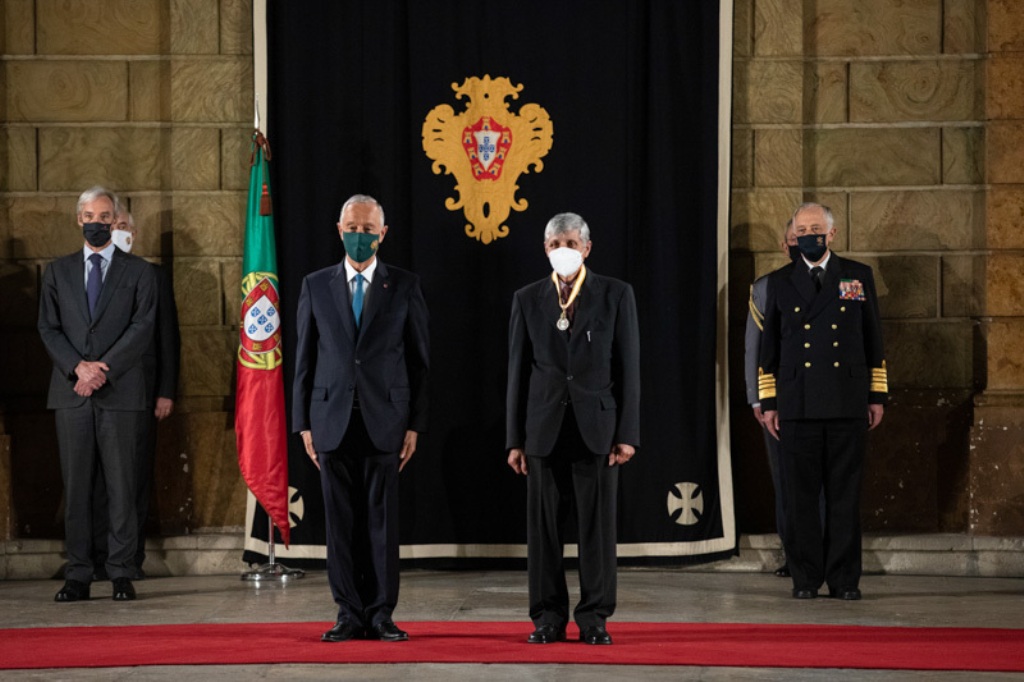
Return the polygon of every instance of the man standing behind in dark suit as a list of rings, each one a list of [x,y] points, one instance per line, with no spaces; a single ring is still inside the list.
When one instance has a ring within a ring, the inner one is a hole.
[[[781,442],[789,530],[784,538],[796,599],[814,599],[823,582],[828,584],[831,598],[860,600],[861,546],[859,507],[866,433],[881,423],[887,392],[887,378],[877,297],[871,267],[833,254],[829,248],[835,234],[831,209],[817,203],[806,203],[795,209],[793,221],[801,258],[769,275],[764,314],[759,373],[759,395],[766,429]],[[826,503],[825,528],[820,523],[818,509],[822,486]]]
[[[47,406],[54,410],[65,496],[65,529],[68,560],[65,585],[54,597],[59,603],[88,599],[93,575],[91,518],[94,474],[99,471],[107,482],[109,525],[106,571],[113,584],[113,600],[124,601],[136,599],[132,582],[137,539],[136,488],[138,421],[146,416],[146,387],[142,357],[152,335],[155,315],[156,280],[150,263],[117,249],[111,241],[111,226],[118,209],[116,196],[102,187],[91,188],[79,197],[76,216],[85,238],[84,249],[50,263],[43,277],[38,324],[42,341],[53,361]]]
[[[427,421],[429,354],[428,314],[417,275],[383,263],[375,255],[388,230],[381,205],[371,197],[357,194],[343,204],[338,228],[347,256],[342,263],[314,272],[303,280],[297,311],[297,343],[293,398],[293,430],[301,434],[307,454],[320,470],[326,520],[329,583],[339,611],[336,624],[321,637],[322,641],[337,642],[358,638],[401,641],[409,638],[392,620],[399,590],[398,475],[411,459]]]
[[[530,615],[535,627],[527,642],[544,644],[565,640],[570,608],[563,561],[564,544],[561,529],[574,502],[577,514],[581,598],[572,615],[580,630],[580,640],[592,645],[613,643],[604,625],[616,607],[616,540],[618,467],[630,460],[639,444],[639,335],[635,298],[629,284],[591,272],[583,264],[591,249],[590,229],[579,215],[564,212],[550,219],[544,231],[544,247],[554,272],[549,276],[514,293],[509,332],[509,363],[507,397],[507,434],[508,464],[516,473],[527,475],[527,524]]]
[[[136,508],[137,512],[138,538],[135,556],[135,580],[144,578],[146,526],[149,511],[153,467],[156,454],[157,424],[173,412],[179,373],[180,339],[176,306],[171,281],[166,269],[152,264],[157,280],[157,309],[154,332],[143,356],[146,381],[146,405],[153,416],[140,419],[138,437],[138,460]],[[101,474],[96,479],[93,526],[95,566],[98,575],[105,562],[107,551],[106,539],[108,529],[106,484]],[[131,253],[137,236],[137,229],[132,215],[121,202],[111,230],[111,237],[115,246],[126,253]]]

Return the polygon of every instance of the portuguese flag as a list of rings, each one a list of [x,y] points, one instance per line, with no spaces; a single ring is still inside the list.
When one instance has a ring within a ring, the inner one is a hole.
[[[253,135],[250,178],[241,287],[242,298],[237,371],[235,426],[239,464],[245,482],[279,531],[286,546],[290,543],[288,508],[288,462],[282,360],[282,330],[273,221],[270,198],[268,164],[271,154],[266,138],[257,129]]]

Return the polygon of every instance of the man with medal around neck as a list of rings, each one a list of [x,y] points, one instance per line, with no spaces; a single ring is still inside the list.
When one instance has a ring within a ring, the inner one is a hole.
[[[293,430],[301,434],[306,452],[320,472],[326,519],[328,581],[338,610],[337,623],[320,638],[326,642],[339,642],[356,638],[395,642],[409,638],[392,620],[399,589],[398,477],[416,450],[418,434],[426,430],[429,362],[428,314],[417,275],[382,262],[376,254],[388,230],[381,205],[369,195],[354,195],[343,204],[338,229],[347,255],[343,262],[310,274],[303,281],[296,314],[297,341],[292,414]]]
[[[507,463],[518,474],[527,475],[527,519],[529,610],[535,628],[527,642],[545,644],[565,640],[569,613],[569,598],[564,570],[562,529],[569,510],[575,508],[578,533],[581,598],[573,613],[581,641],[595,645],[613,643],[605,625],[616,606],[616,533],[618,468],[632,458],[639,444],[639,332],[634,294],[630,284],[589,271],[583,263],[591,251],[590,229],[579,215],[562,212],[551,219],[544,230],[544,246],[554,273],[514,293],[509,330],[509,363],[507,397]]]
[[[814,599],[823,583],[828,585],[830,597],[846,600],[860,600],[861,540],[859,509],[866,433],[881,423],[888,391],[877,296],[871,267],[833,254],[829,247],[835,235],[831,209],[816,203],[805,203],[792,214],[797,243],[794,262],[768,275],[760,355],[758,389],[764,426],[781,444],[781,467],[786,483],[786,553],[793,582],[793,598]],[[823,488],[826,502],[825,528],[819,518],[819,496]]]

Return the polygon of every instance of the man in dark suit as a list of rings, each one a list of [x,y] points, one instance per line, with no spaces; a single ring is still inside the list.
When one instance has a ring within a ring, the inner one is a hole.
[[[320,470],[326,517],[329,585],[339,610],[336,624],[322,636],[322,641],[337,642],[355,638],[401,641],[409,638],[392,620],[399,590],[398,473],[408,464],[427,421],[429,355],[428,314],[417,275],[383,263],[375,255],[388,230],[381,205],[371,197],[357,194],[344,203],[338,228],[347,254],[344,262],[315,272],[304,278],[297,310],[297,343],[293,398],[293,430],[301,434],[307,454]]]
[[[156,446],[157,424],[173,412],[179,374],[180,338],[176,306],[171,281],[166,269],[154,264],[152,266],[157,278],[157,308],[154,331],[142,358],[146,381],[146,404],[152,416],[140,419],[138,437],[138,461],[136,502],[138,537],[135,558],[135,580],[144,578],[146,526],[149,511]],[[93,535],[94,539],[94,563],[97,575],[101,575],[107,552],[106,540],[108,531],[106,483],[101,474],[97,475],[94,497]],[[131,253],[137,236],[137,229],[132,215],[121,202],[111,230],[111,237],[115,246],[126,253]]]
[[[616,607],[616,503],[619,466],[631,460],[639,443],[639,337],[635,298],[629,284],[588,271],[583,262],[591,251],[590,229],[580,216],[567,212],[553,217],[545,228],[544,247],[554,271],[551,275],[514,293],[510,323],[507,401],[507,435],[508,463],[516,473],[527,475],[527,524],[530,615],[536,629],[526,641],[545,644],[565,640],[569,608],[564,568],[562,527],[574,502],[577,517],[581,598],[573,613],[582,641],[592,644],[612,644],[605,623]]]
[[[41,338],[54,363],[48,395],[48,407],[54,409],[65,495],[65,529],[68,560],[65,585],[54,597],[60,603],[88,599],[93,576],[91,519],[94,476],[99,471],[107,482],[109,525],[106,571],[113,583],[113,600],[124,601],[136,599],[132,580],[137,539],[136,488],[138,422],[145,416],[146,384],[142,358],[153,331],[157,283],[151,265],[116,248],[111,240],[111,226],[118,208],[116,196],[99,186],[82,193],[77,206],[77,220],[86,240],[82,250],[50,263],[43,277],[38,324]]]
[[[830,208],[811,202],[799,206],[792,217],[801,257],[769,275],[764,314],[759,373],[759,395],[765,426],[781,443],[789,528],[785,540],[795,599],[814,599],[822,583],[827,583],[831,597],[847,600],[860,600],[861,548],[859,505],[866,432],[881,423],[888,390],[877,297],[871,267],[833,254],[829,247],[836,233]],[[825,528],[819,520],[819,494],[823,487],[826,503]]]

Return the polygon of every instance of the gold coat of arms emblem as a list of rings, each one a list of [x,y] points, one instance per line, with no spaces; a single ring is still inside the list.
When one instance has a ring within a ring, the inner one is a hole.
[[[510,233],[508,226],[503,224],[512,210],[523,211],[529,206],[527,200],[516,197],[518,176],[532,170],[542,172],[544,158],[552,146],[553,124],[546,110],[537,104],[524,104],[517,114],[510,111],[506,98],[518,99],[523,84],[513,85],[507,77],[492,78],[487,74],[483,78],[469,77],[461,85],[451,84],[457,99],[468,98],[465,111],[457,115],[452,107],[446,104],[436,106],[427,115],[422,128],[423,149],[432,163],[433,174],[454,174],[457,181],[455,188],[458,196],[445,199],[445,207],[451,211],[463,210],[467,222],[465,229],[466,234],[487,244]]]

